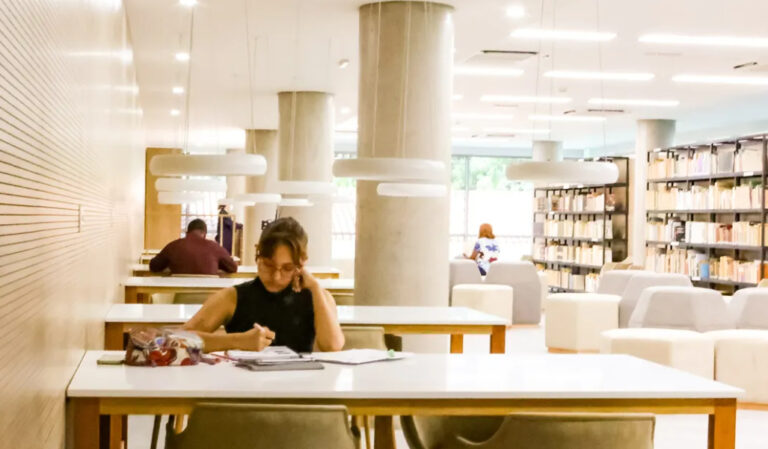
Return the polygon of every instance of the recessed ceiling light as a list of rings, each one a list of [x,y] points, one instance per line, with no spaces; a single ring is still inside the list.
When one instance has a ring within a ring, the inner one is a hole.
[[[494,103],[529,103],[552,104],[561,104],[570,102],[572,98],[564,97],[527,96],[492,95],[482,95],[480,101]]]
[[[521,5],[511,5],[506,8],[506,13],[507,17],[514,18],[523,18],[525,15],[525,8]]]
[[[736,47],[757,48],[764,48],[768,47],[768,38],[764,37],[748,37],[726,36],[699,36],[672,34],[656,33],[658,34],[647,34],[639,37],[638,41],[644,43],[674,44],[685,45],[716,46]]]
[[[655,75],[651,73],[614,72],[600,72],[580,71],[558,70],[544,72],[544,77],[571,79],[598,80],[638,81],[647,81],[653,79]]]
[[[173,116],[178,116],[180,115],[180,111],[177,109],[173,109],[170,111],[170,115]]]
[[[515,115],[509,114],[495,114],[473,113],[455,113],[451,116],[455,119],[464,120],[506,120],[513,119]]]
[[[502,128],[484,128],[483,131],[487,133],[510,134],[546,134],[551,131],[548,129],[524,129]]]
[[[348,67],[350,62],[348,59],[342,59],[338,61],[338,66],[340,69],[344,69]]]
[[[184,88],[180,86],[176,86],[172,88],[172,93],[178,95],[180,95],[184,93]]]
[[[722,84],[745,85],[768,85],[768,77],[753,77],[733,76],[711,75],[699,75],[681,74],[673,77],[672,80],[676,82],[710,84]]]
[[[522,28],[514,31],[510,34],[510,37],[524,39],[555,40],[584,41],[608,41],[616,38],[616,33],[608,32],[568,30],[539,29],[537,28]]]
[[[645,99],[620,99],[598,98],[592,98],[588,100],[588,104],[601,105],[616,105],[639,106],[673,107],[678,106],[680,102],[677,100],[667,100]]]
[[[351,112],[351,108],[347,107],[342,107],[340,110],[341,114],[349,114]]]
[[[177,52],[175,55],[175,59],[178,61],[187,61],[191,58],[190,57],[189,53],[183,52]]]
[[[196,5],[197,4],[197,0],[179,0],[179,3],[184,6],[191,7]]]
[[[453,100],[458,101],[463,99],[463,94],[453,94],[452,97]]]
[[[549,121],[572,122],[601,122],[606,120],[606,117],[594,116],[566,115],[541,115],[536,114],[532,115],[529,115],[529,120],[536,121]]]
[[[524,70],[516,68],[496,67],[462,66],[454,67],[454,75],[464,75],[487,76],[521,76]]]

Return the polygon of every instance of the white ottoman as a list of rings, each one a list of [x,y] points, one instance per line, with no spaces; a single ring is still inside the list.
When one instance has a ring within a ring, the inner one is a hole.
[[[467,307],[507,319],[512,323],[513,313],[513,288],[507,285],[495,284],[458,284],[453,287],[452,292],[452,306],[457,307]]]
[[[728,305],[734,324],[734,328],[741,329],[768,329],[768,289],[764,288],[746,288],[736,291]]]
[[[601,334],[600,353],[626,354],[689,372],[710,379],[714,377],[714,341],[705,334],[687,330],[642,328],[626,328],[606,331]]]
[[[768,330],[758,330],[738,329],[736,330],[724,330],[708,332],[706,335],[713,339],[715,344],[715,380],[744,389],[746,393],[739,399],[745,402],[768,404]]]
[[[590,293],[559,293],[549,295],[546,300],[545,343],[550,352],[597,352],[600,347],[600,338],[603,331],[618,328],[618,309],[621,298],[619,295]]]

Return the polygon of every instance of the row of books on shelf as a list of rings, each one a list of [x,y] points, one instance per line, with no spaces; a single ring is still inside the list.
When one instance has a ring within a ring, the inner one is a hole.
[[[761,246],[761,227],[763,235],[768,236],[768,224],[762,224],[758,222],[741,221],[730,223],[671,220],[665,223],[659,219],[654,219],[646,223],[646,239],[651,241],[682,242],[697,244],[729,244],[751,246]]]
[[[584,220],[567,220],[569,219],[557,220],[549,219],[543,222],[542,232],[536,234],[550,237],[604,239],[613,239],[613,224],[612,219],[608,218],[607,220],[602,219],[598,219],[590,221]],[[536,233],[537,223],[533,226]]]
[[[653,189],[646,191],[646,208],[650,210],[656,209],[665,210],[693,210],[720,209],[761,209],[761,184],[757,182],[735,186],[732,181],[719,181],[710,186],[694,185],[689,189],[675,187],[667,188],[663,185],[658,185]]]
[[[758,283],[765,273],[765,264],[761,268],[761,262],[757,260],[739,260],[729,256],[725,256],[709,258],[706,254],[696,250],[673,249],[666,251],[659,248],[647,247],[645,267],[649,271],[676,273],[684,274],[693,278],[698,278],[706,280],[720,280],[749,283]]]
[[[577,246],[573,245],[561,245],[550,241],[546,246],[542,243],[536,242],[533,249],[533,258],[555,262],[564,262],[580,264],[602,266],[604,260],[612,261],[612,252],[610,247],[603,247],[603,245],[595,244],[583,243]],[[605,253],[605,259],[602,258]]]
[[[728,145],[718,146],[715,154],[707,148],[700,149],[689,155],[684,152],[664,153],[653,153],[649,164],[648,173],[649,179],[706,175],[725,173],[757,171],[762,171],[762,142],[753,142],[743,146],[737,151],[735,145]]]
[[[535,211],[538,212],[600,212],[604,210],[614,210],[616,205],[616,199],[614,193],[608,193],[606,197],[603,192],[578,193],[573,191],[569,191],[562,193],[552,193],[546,196],[539,196],[535,197]]]
[[[599,277],[599,273],[575,274],[569,268],[565,268],[561,270],[554,270],[548,269],[544,270],[548,285],[568,289],[592,292],[596,292]]]

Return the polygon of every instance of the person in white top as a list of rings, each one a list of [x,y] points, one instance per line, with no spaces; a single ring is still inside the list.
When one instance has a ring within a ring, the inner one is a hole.
[[[470,255],[463,254],[465,258],[475,260],[482,275],[486,275],[489,269],[491,263],[495,262],[499,256],[500,250],[495,238],[491,225],[487,223],[482,223],[479,229],[478,238]]]

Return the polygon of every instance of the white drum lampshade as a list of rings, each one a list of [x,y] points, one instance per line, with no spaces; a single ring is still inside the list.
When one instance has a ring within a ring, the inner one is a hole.
[[[256,176],[262,175],[266,172],[267,166],[266,160],[262,155],[231,153],[229,154],[181,154],[159,155],[153,157],[150,162],[150,170],[153,175],[158,176]]]
[[[157,191],[176,192],[188,191],[189,192],[226,192],[227,188],[226,182],[212,179],[194,179],[172,178],[158,178],[155,183],[155,187]]]
[[[311,207],[315,205],[306,198],[283,198],[278,204],[278,206],[283,207]]]
[[[278,181],[276,184],[275,189],[278,193],[286,195],[332,195],[336,193],[336,187],[332,182],[314,181]]]
[[[267,203],[268,204],[277,204],[281,202],[282,198],[281,194],[265,193],[244,193],[235,195],[233,199],[235,203],[240,203],[244,204],[253,205],[258,203],[261,204]]]
[[[508,164],[506,171],[507,179],[518,181],[527,181],[548,184],[611,184],[617,181],[619,174],[618,168],[615,164],[608,162],[569,161],[546,162],[538,161]]]

